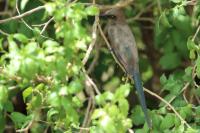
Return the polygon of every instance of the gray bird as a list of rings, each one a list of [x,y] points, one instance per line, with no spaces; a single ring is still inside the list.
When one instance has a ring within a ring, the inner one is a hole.
[[[130,28],[126,22],[125,16],[124,15],[122,11],[122,9],[116,8],[115,9],[111,9],[100,15],[103,17],[105,17],[109,20],[106,26],[106,32],[108,36],[108,39],[110,43],[110,46],[115,57],[119,63],[120,65],[126,72],[134,81],[135,87],[137,91],[141,105],[143,111],[145,116],[145,118],[150,129],[152,126],[152,124],[147,112],[147,110],[145,98],[142,84],[139,71],[138,58],[138,52],[136,44],[135,39]]]

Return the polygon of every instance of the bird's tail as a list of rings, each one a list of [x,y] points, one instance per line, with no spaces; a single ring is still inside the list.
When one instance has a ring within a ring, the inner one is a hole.
[[[152,126],[152,124],[147,112],[147,109],[146,102],[143,89],[142,84],[140,77],[140,75],[138,71],[137,71],[133,73],[133,77],[135,84],[134,82],[135,86],[135,87],[137,91],[139,98],[140,103],[145,116],[145,118],[150,129]]]

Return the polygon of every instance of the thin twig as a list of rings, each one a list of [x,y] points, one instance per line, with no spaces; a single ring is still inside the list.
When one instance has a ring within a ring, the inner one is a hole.
[[[192,39],[193,43],[195,40],[195,39],[197,36],[200,30],[200,25],[199,25]]]
[[[2,35],[9,36],[9,34],[0,29],[0,32]]]
[[[184,87],[182,89],[178,95],[172,97],[168,102],[169,103],[171,103],[175,98],[176,100],[176,97],[186,90],[190,84],[189,82],[187,83],[186,83]],[[163,106],[166,107],[168,105]]]
[[[120,0],[119,2],[114,5],[97,5],[100,9],[101,10],[103,11],[106,10],[113,8],[122,8],[127,6],[131,4],[134,0]]]
[[[153,2],[146,7],[144,8],[146,9],[141,10],[137,15],[132,18],[130,18],[129,17],[128,22],[133,21],[139,19],[142,14],[149,10],[154,6],[155,2]]]
[[[96,85],[90,77],[86,74],[86,77],[91,84],[94,88],[95,92],[99,95],[101,94],[99,90]]]
[[[93,87],[96,93],[99,95],[101,94],[98,88],[91,78],[90,78],[85,69],[86,68],[82,68],[82,70],[86,77],[86,81],[87,79],[88,81]]]
[[[100,32],[100,33],[104,40],[108,48],[116,62],[122,69],[124,72],[125,70],[124,69],[115,56],[109,42],[106,37],[99,23],[98,24],[98,28]]]
[[[157,3],[160,15],[162,13],[162,9],[161,5],[160,0],[157,0]]]
[[[12,20],[16,20],[22,18],[31,14],[35,12],[45,8],[45,6],[38,6],[38,7],[28,11],[20,15],[12,17],[6,19],[0,20],[0,24],[3,23],[4,23],[8,22]]]
[[[171,104],[161,97],[155,93],[145,88],[144,87],[144,91],[145,91],[151,95],[155,97],[163,102],[168,105],[179,118],[188,128],[192,128],[191,127],[182,117],[175,109]]]
[[[90,44],[85,56],[83,60],[82,59],[82,63],[84,66],[87,62],[91,53],[94,46],[96,42],[97,38],[97,25],[99,21],[99,17],[97,16],[95,16],[95,21],[93,25],[92,38],[92,42]]]
[[[186,97],[186,88],[183,93],[183,98],[187,104],[189,103]]]
[[[28,133],[28,131],[32,126],[34,122],[34,120],[31,120],[27,126],[28,127],[21,129],[15,131],[17,132],[21,132]]]
[[[33,28],[32,27],[27,24],[29,23],[25,23],[27,22],[22,18],[20,18],[23,23],[31,30],[33,30]],[[16,9],[18,13],[18,15],[22,15],[21,14],[18,7],[18,0],[16,0]]]
[[[45,23],[43,28],[41,32],[40,31],[40,35],[42,35],[44,31],[45,31],[47,27],[54,18],[53,16],[51,19],[50,19]]]
[[[200,104],[200,100],[198,96],[195,94],[194,95],[196,100],[198,104]]]
[[[95,49],[96,52],[94,57],[92,61],[87,70],[87,73],[90,74],[94,69],[94,68],[96,65],[99,58],[100,50],[101,43],[96,45],[96,51]]]
[[[88,105],[86,111],[83,123],[81,127],[84,128],[86,127],[88,119],[89,119],[90,110],[92,105],[92,100],[93,100],[91,96],[88,101]],[[81,133],[84,131],[81,129],[80,132]]]

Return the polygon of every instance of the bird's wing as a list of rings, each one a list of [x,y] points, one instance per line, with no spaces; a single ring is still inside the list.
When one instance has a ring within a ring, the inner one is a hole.
[[[133,71],[135,66],[137,65],[138,60],[137,49],[135,44],[135,40],[131,31],[128,26],[129,25],[110,25],[112,26],[108,26],[108,36],[110,43],[112,49],[114,54],[119,62],[123,67],[127,73],[132,74]]]

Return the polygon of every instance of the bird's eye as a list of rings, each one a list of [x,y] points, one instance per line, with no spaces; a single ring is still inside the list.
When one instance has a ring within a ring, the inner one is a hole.
[[[111,20],[112,19],[116,19],[116,16],[112,15],[110,15]]]

